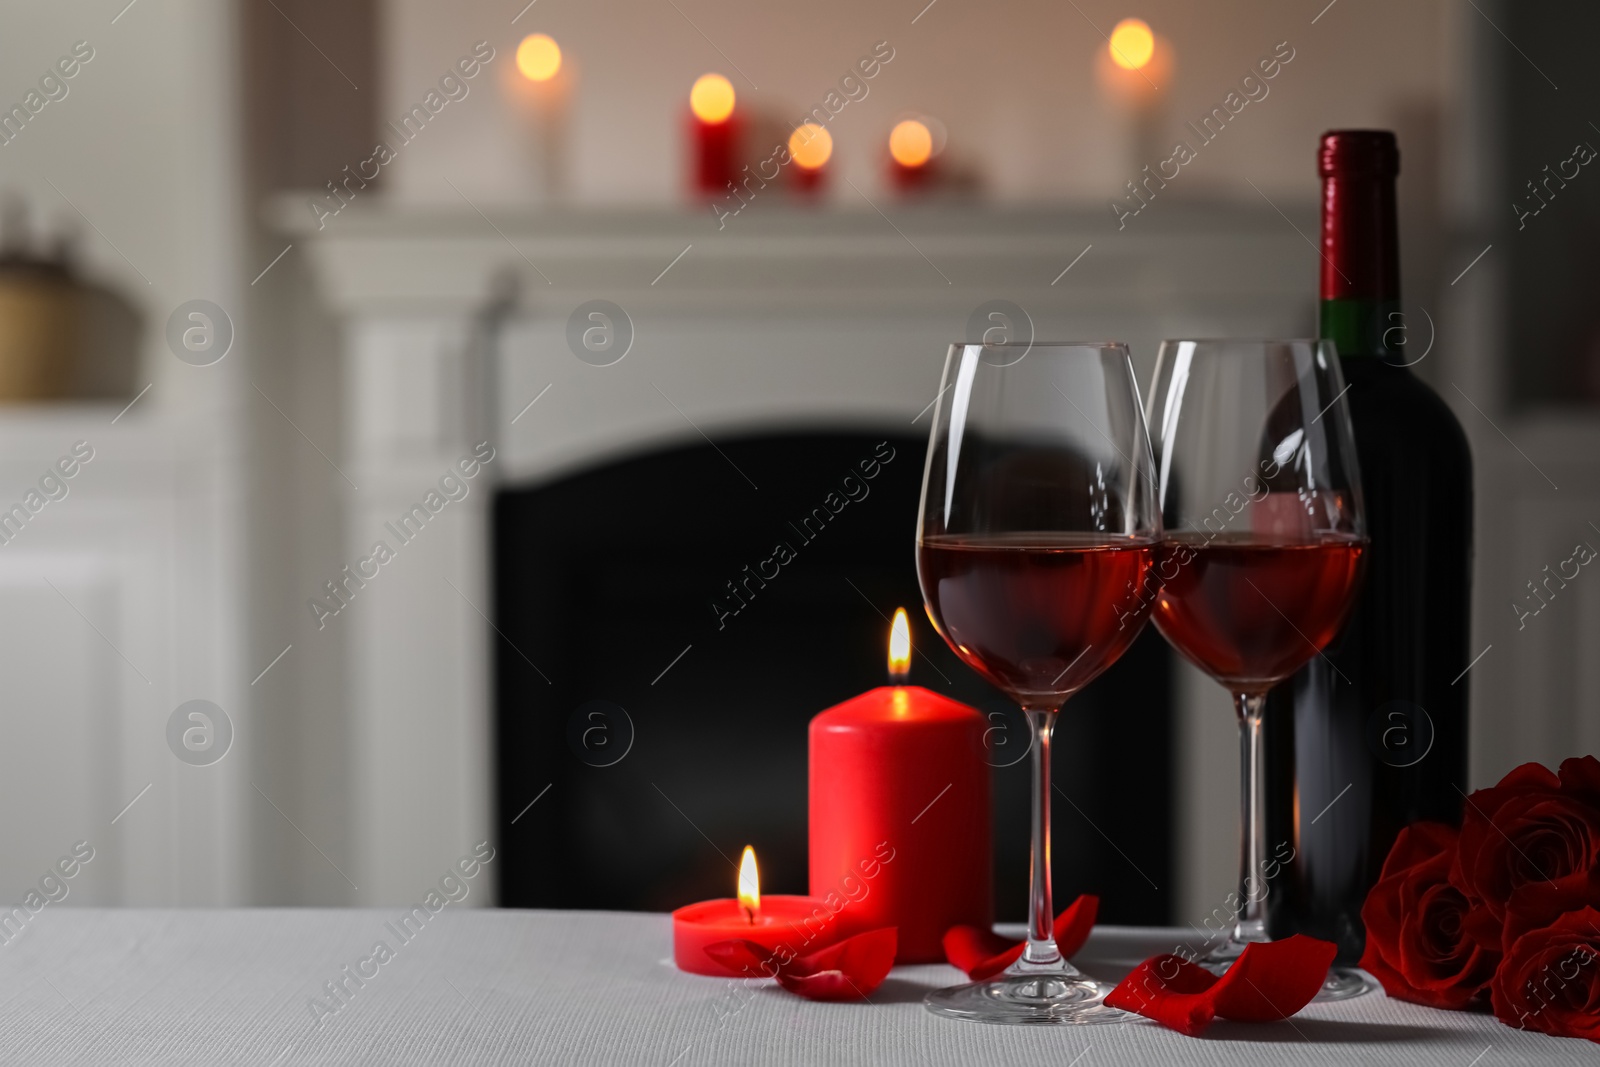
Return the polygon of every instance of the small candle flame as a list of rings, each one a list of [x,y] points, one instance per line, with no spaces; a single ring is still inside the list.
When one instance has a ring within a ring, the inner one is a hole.
[[[759,914],[760,904],[759,877],[755,854],[752,847],[747,845],[744,849],[739,869],[737,894],[739,903],[749,922],[754,923]]]
[[[708,73],[699,77],[692,85],[690,96],[690,104],[693,114],[702,122],[714,125],[727,120],[735,108],[736,95],[732,84],[725,76],[715,73]]]
[[[518,70],[529,80],[535,82],[546,82],[558,73],[562,64],[562,56],[558,44],[548,35],[540,33],[524,37],[516,50],[515,59]]]
[[[890,132],[889,148],[892,158],[903,167],[914,168],[927,164],[933,154],[933,135],[926,124],[912,118],[898,123]]]
[[[909,672],[911,659],[911,643],[908,618],[904,608],[897,608],[892,624],[889,642],[888,667],[891,683],[902,684]]]
[[[1113,62],[1123,69],[1138,70],[1149,64],[1155,52],[1155,38],[1148,24],[1139,18],[1125,18],[1114,27],[1108,42],[1108,50]]]
[[[804,170],[816,170],[826,164],[833,150],[833,138],[827,129],[813,123],[806,123],[796,128],[789,139],[788,147],[792,160]]]

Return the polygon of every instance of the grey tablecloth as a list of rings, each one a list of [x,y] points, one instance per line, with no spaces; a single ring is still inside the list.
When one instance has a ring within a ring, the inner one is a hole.
[[[811,1004],[769,986],[682,975],[670,964],[670,919],[660,915],[444,910],[403,945],[391,926],[400,910],[84,910],[46,908],[18,936],[0,946],[0,1062],[26,1064],[340,1064],[593,1063],[690,1067],[699,1064],[1054,1064],[1076,1067],[1116,1065],[1389,1064],[1446,1067],[1600,1063],[1600,1045],[1510,1030],[1487,1016],[1432,1011],[1370,995],[1348,1003],[1311,1007],[1290,1021],[1260,1025],[1216,1023],[1202,1040],[1181,1037],[1140,1019],[1116,1026],[1025,1028],[988,1026],[933,1017],[918,1002],[927,988],[957,981],[958,973],[943,965],[899,969],[867,1004]],[[1100,928],[1078,961],[1103,977],[1116,978],[1137,958],[1172,948],[1177,932]],[[388,961],[358,965],[381,939],[395,950]],[[343,997],[330,997],[325,984],[343,979]],[[348,973],[372,973],[358,986]]]

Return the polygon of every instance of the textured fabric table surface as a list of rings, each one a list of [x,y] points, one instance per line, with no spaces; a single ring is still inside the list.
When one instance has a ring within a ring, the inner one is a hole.
[[[1600,1045],[1510,1030],[1488,1016],[1434,1011],[1388,1000],[1379,992],[1346,1003],[1311,1007],[1290,1021],[1252,1025],[1217,1022],[1202,1040],[1184,1038],[1138,1018],[1119,1025],[1027,1028],[982,1025],[934,1017],[919,1005],[925,990],[960,979],[945,965],[898,969],[866,1005],[805,1002],[767,984],[682,975],[670,962],[670,919],[663,915],[445,909],[403,943],[393,930],[401,910],[108,910],[47,908],[0,949],[4,1028],[0,1064],[470,1064],[597,1063],[688,1067],[700,1064],[1057,1064],[1061,1067],[1392,1064],[1449,1067],[1600,1063]],[[1176,931],[1100,928],[1077,962],[1102,977],[1115,980],[1140,958],[1173,948]],[[329,997],[324,984],[341,979],[381,941],[393,952],[360,987],[347,978],[342,1002]]]

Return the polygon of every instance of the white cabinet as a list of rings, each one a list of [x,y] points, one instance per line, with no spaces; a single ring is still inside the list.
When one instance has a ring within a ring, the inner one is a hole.
[[[136,410],[112,425],[118,405],[0,410],[0,509],[46,501],[0,549],[0,811],[0,900],[17,901],[78,841],[89,841],[95,855],[68,884],[67,903],[212,904],[242,901],[241,787],[247,779],[248,717],[243,704],[249,681],[236,662],[236,576],[221,550],[230,515],[238,514],[240,493],[201,426],[145,422]],[[234,727],[230,751],[207,767],[180,762],[167,743],[168,719],[180,703],[206,699],[221,707]],[[59,499],[45,499],[39,480],[80,441],[79,454],[93,453],[71,479],[46,483]]]

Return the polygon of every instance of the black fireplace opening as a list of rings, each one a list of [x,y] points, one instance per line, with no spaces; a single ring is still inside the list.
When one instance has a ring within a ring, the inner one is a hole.
[[[979,708],[991,720],[996,919],[1022,920],[1027,906],[1028,759],[1027,729],[1017,709],[958,660],[935,633],[921,606],[912,548],[926,437],[798,430],[672,447],[599,465],[541,485],[500,491],[494,504],[493,540],[496,813],[500,902],[509,907],[664,911],[698,900],[732,895],[742,846],[755,846],[766,893],[807,892],[807,726],[817,712],[885,682],[888,623],[896,607],[908,609],[917,649],[910,681]],[[1055,734],[1053,879],[1058,907],[1083,891],[1100,894],[1103,922],[1159,925],[1171,920],[1173,863],[1171,661],[1166,645],[1150,627],[1119,662],[1069,703]]]

